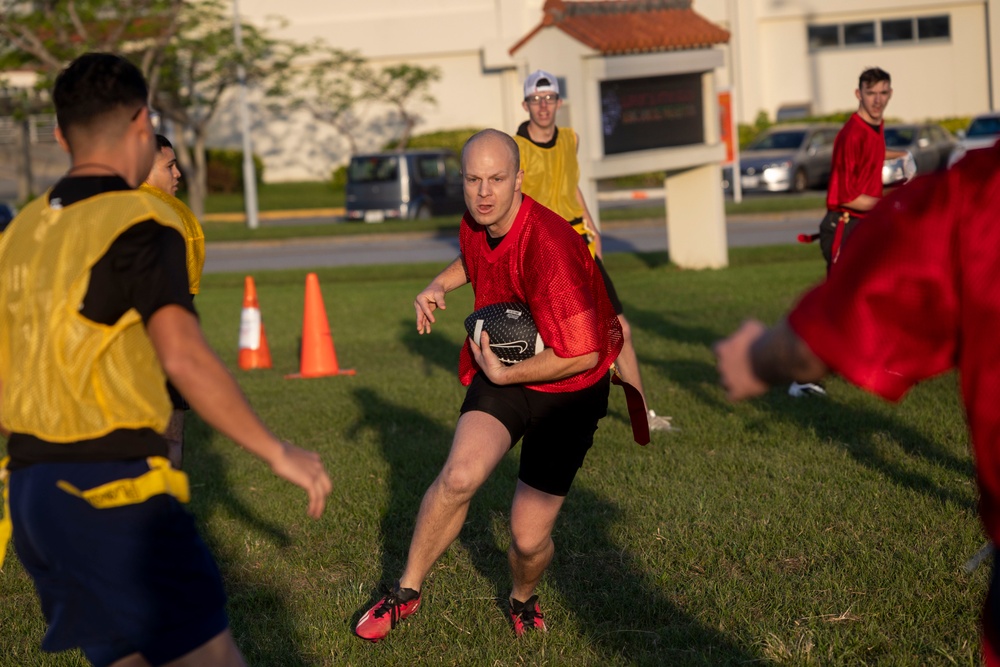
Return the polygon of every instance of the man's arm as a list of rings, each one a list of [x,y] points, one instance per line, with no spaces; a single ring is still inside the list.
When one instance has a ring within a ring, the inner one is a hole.
[[[595,248],[595,254],[597,258],[602,258],[602,251],[601,234],[597,229],[588,208],[581,189],[577,186],[576,195],[577,199],[583,210],[582,218],[584,222],[584,226],[592,235],[594,239]]]
[[[850,201],[839,204],[842,207],[861,212],[866,212],[871,210],[877,205],[880,200],[879,198],[864,194],[863,193]]]
[[[769,330],[759,321],[751,320],[746,322],[731,336],[717,343],[714,347],[720,379],[729,399],[735,401],[762,395],[771,385],[793,382],[814,382],[823,378],[829,371],[827,367],[798,336],[784,319]]]
[[[0,436],[8,438],[10,434],[7,430],[0,426]],[[2,378],[0,381],[0,404],[2,404],[3,386]]]
[[[183,307],[171,304],[158,309],[147,321],[146,329],[168,378],[203,419],[215,429],[267,463],[275,474],[303,488],[309,496],[308,512],[311,517],[319,519],[332,486],[318,454],[294,446],[280,440],[270,432],[255,414],[232,376],[208,345],[194,315]]]
[[[594,250],[597,258],[602,259],[602,250],[601,235],[597,228],[589,211],[581,189],[578,184],[576,191],[577,199],[583,210],[582,218],[586,229],[593,235],[594,241]],[[574,130],[575,143],[577,154],[579,150],[579,136]]]
[[[526,360],[510,366],[503,364],[489,346],[489,337],[487,331],[482,331],[482,346],[478,345],[470,338],[469,342],[474,359],[489,380],[495,384],[500,385],[552,382],[592,369],[599,360],[599,355],[597,351],[574,357],[566,358],[558,357],[550,347],[540,353]]]
[[[417,330],[419,334],[430,333],[432,324],[436,322],[433,312],[437,309],[446,309],[445,294],[466,284],[468,280],[461,254],[437,276],[431,282],[422,292],[418,294],[414,302]]]

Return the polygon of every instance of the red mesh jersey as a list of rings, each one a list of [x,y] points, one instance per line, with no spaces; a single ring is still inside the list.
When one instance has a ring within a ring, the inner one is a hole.
[[[883,199],[851,237],[851,248],[825,282],[806,294],[789,316],[790,326],[829,367],[860,387],[897,401],[916,382],[954,367],[958,369],[976,460],[981,517],[991,541],[1000,543],[1000,279],[1000,146],[973,152],[947,172],[920,177]]]
[[[517,301],[527,304],[544,343],[563,359],[597,351],[601,354],[597,365],[590,370],[553,382],[524,385],[532,389],[545,392],[569,392],[589,387],[605,375],[621,349],[623,341],[622,331],[598,269],[581,238],[561,217],[525,195],[513,225],[497,248],[491,251],[486,239],[487,232],[466,213],[460,229],[461,252],[475,296],[475,308],[506,301]],[[459,378],[467,386],[478,369],[466,343],[460,354]]]
[[[877,133],[855,112],[836,136],[832,158],[832,168],[828,186],[827,201],[827,210],[847,211],[856,217],[863,217],[865,213],[846,209],[838,205],[853,200],[863,193],[880,199],[883,195],[882,170],[886,150],[884,136],[881,130]]]

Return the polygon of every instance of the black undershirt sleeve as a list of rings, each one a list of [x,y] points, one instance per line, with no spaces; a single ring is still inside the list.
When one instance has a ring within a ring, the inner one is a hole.
[[[168,305],[178,305],[196,314],[190,292],[186,266],[186,249],[183,237],[176,229],[149,220],[137,224],[125,231],[114,241],[105,255],[92,267],[90,282],[80,310],[81,314],[93,321],[104,324],[113,324],[131,308],[136,308],[145,324],[157,310]]]

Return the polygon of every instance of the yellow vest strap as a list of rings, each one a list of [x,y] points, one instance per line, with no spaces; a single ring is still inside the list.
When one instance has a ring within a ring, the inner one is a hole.
[[[169,461],[163,457],[150,457],[146,459],[150,467],[149,471],[136,478],[116,480],[87,490],[81,491],[65,480],[58,481],[57,486],[64,491],[85,500],[98,510],[142,503],[155,495],[166,494],[174,497],[180,502],[185,503],[189,502],[190,496],[188,478],[184,472],[171,468]]]
[[[0,486],[2,486],[3,510],[3,515],[0,519],[0,570],[2,570],[7,549],[12,533],[12,524],[10,515],[8,486],[7,482],[9,474],[6,468],[10,457],[5,457],[0,462]]]

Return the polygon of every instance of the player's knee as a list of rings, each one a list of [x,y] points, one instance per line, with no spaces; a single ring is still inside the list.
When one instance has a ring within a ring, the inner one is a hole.
[[[624,315],[618,315],[618,319],[621,325],[624,341],[631,341],[631,330],[630,325],[628,321]]]
[[[446,465],[438,477],[438,484],[439,490],[446,500],[450,502],[464,502],[470,499],[474,495],[480,484],[478,477],[465,466]]]
[[[546,531],[540,531],[531,527],[523,527],[511,525],[511,548],[520,558],[529,558],[545,552],[552,544],[551,534]]]

